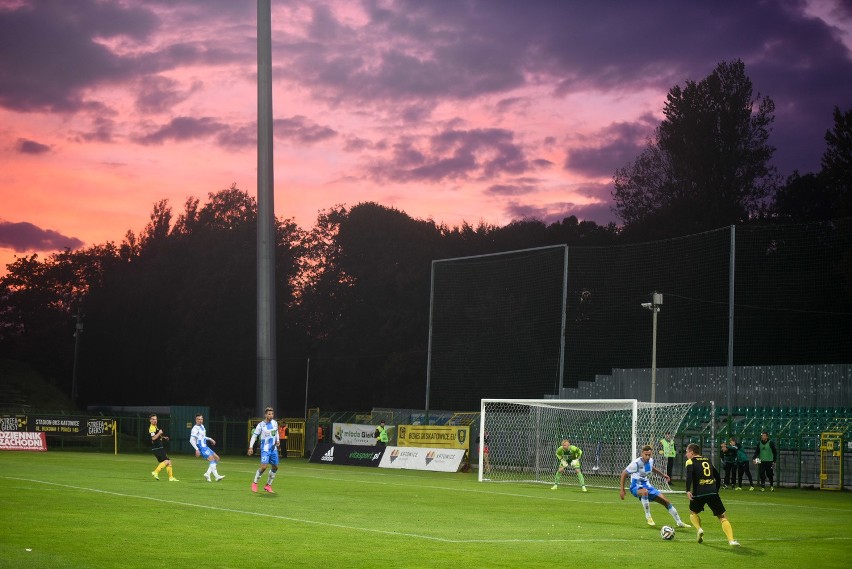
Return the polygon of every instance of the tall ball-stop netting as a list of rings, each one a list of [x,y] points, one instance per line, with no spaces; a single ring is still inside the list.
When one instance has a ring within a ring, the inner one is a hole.
[[[482,397],[538,397],[559,392],[562,369],[567,247],[561,245],[489,255],[433,261],[427,400],[429,408],[436,409],[473,410],[478,408]]]

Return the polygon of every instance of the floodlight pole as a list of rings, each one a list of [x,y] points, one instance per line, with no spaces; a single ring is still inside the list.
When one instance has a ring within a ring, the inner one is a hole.
[[[257,202],[257,308],[256,409],[259,417],[263,416],[265,406],[277,408],[276,300],[275,265],[276,232],[274,208],[273,129],[272,100],[271,51],[271,0],[257,0],[257,29],[258,89]]]
[[[651,403],[656,403],[656,363],[657,341],[657,315],[660,311],[660,307],[663,303],[663,295],[655,291],[652,295],[652,302],[648,303],[641,303],[642,307],[652,311],[652,353],[651,376]]]

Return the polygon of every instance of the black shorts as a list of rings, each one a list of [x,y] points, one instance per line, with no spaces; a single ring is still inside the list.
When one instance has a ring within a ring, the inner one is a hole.
[[[710,494],[706,495],[698,496],[693,495],[693,499],[689,503],[689,507],[690,511],[697,514],[703,511],[705,505],[709,507],[715,516],[719,516],[725,513],[725,508],[718,494]]]
[[[164,448],[157,449],[151,449],[158,463],[165,461],[169,459]]]

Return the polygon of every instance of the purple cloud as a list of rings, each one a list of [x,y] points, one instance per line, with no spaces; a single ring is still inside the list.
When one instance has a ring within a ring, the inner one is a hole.
[[[86,132],[79,133],[75,138],[77,141],[90,142],[98,142],[107,143],[113,141],[113,134],[115,127],[115,120],[104,117],[96,117],[92,122],[92,129]]]
[[[409,136],[395,145],[393,157],[389,160],[379,161],[370,166],[370,173],[376,180],[405,181],[424,181],[439,182],[444,180],[465,179],[489,180],[505,175],[518,175],[538,167],[541,163],[528,160],[522,147],[513,141],[513,132],[503,129],[481,129],[465,130],[449,129],[420,142]]]
[[[538,189],[535,183],[526,183],[520,182],[513,184],[496,184],[489,187],[483,192],[487,195],[496,196],[517,196],[535,193]]]
[[[283,119],[275,119],[273,125],[273,131],[276,138],[292,140],[300,144],[310,144],[329,139],[337,136],[337,132],[333,129],[329,127],[319,125],[304,116],[294,116]]]
[[[136,108],[143,113],[157,113],[166,112],[173,107],[187,98],[194,92],[200,89],[202,84],[196,80],[188,90],[181,89],[177,81],[163,76],[154,76],[142,81],[136,95]]]
[[[135,136],[133,140],[143,145],[158,145],[168,141],[183,141],[209,137],[229,128],[226,124],[221,123],[210,117],[195,118],[183,116],[174,118],[167,124],[148,134]]]
[[[40,155],[50,152],[51,148],[49,145],[42,144],[28,139],[19,138],[15,146],[16,151],[22,154]]]
[[[34,0],[18,5],[0,7],[0,106],[19,112],[43,111],[70,112],[99,107],[99,103],[86,100],[86,90],[94,85],[122,80],[134,75],[133,66],[127,64],[132,57],[120,57],[97,40],[124,37],[138,40],[147,36],[159,22],[149,10],[93,0],[81,0],[73,2],[54,2],[46,0]]]
[[[29,222],[16,222],[0,221],[0,247],[9,248],[17,252],[38,251],[56,251],[66,248],[77,249],[85,245],[80,239],[63,235],[56,231],[40,228]]]
[[[565,170],[571,171],[593,177],[613,176],[615,169],[626,165],[636,158],[647,144],[648,137],[652,136],[660,120],[647,113],[634,122],[613,123],[589,137],[595,143],[572,148],[568,151],[564,166]]]

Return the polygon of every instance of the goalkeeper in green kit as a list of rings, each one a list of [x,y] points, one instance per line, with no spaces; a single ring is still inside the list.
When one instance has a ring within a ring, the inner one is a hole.
[[[580,460],[583,452],[580,448],[571,445],[568,439],[564,439],[555,452],[559,465],[558,469],[554,479],[554,484],[551,489],[556,491],[563,472],[569,467],[573,468],[577,476],[583,492],[587,491],[585,484],[584,477],[581,471]]]

